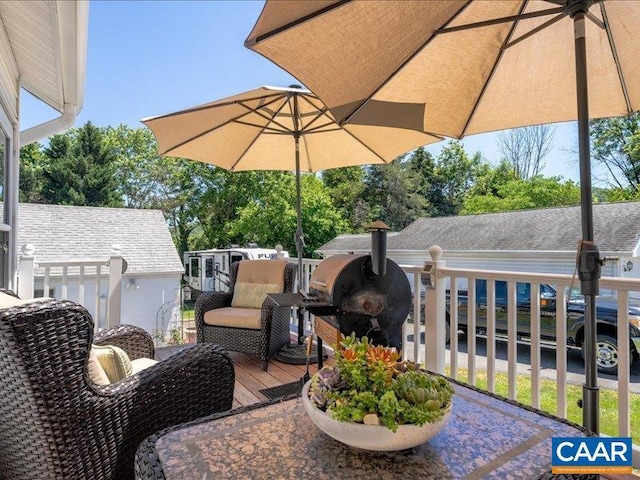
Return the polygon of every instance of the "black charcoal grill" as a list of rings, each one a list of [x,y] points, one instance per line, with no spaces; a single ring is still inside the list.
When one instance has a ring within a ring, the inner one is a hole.
[[[353,331],[359,339],[365,335],[375,344],[395,347],[402,350],[402,327],[411,307],[411,289],[405,273],[396,263],[386,257],[386,233],[389,228],[383,222],[377,222],[370,226],[372,230],[372,255],[358,255],[348,254],[334,255],[321,262],[311,275],[309,287],[309,297],[304,300],[306,309],[339,330],[344,335],[350,335]]]

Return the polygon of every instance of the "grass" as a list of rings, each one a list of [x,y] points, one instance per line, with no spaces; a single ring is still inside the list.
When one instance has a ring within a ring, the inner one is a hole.
[[[613,390],[600,388],[600,433],[612,436],[618,436],[618,399],[617,392]],[[567,396],[567,419],[577,424],[582,424],[582,410],[577,403],[582,397],[582,386],[566,384]],[[555,415],[556,411],[557,385],[555,381],[547,379],[540,379],[540,409]],[[631,436],[634,444],[640,444],[640,395],[631,393],[631,408],[630,415],[631,431]],[[531,381],[528,375],[518,375],[516,379],[517,400],[521,403],[531,406]],[[495,393],[505,397],[508,397],[508,377],[506,373],[495,373]],[[487,372],[482,370],[476,370],[476,387],[487,390]],[[468,373],[466,369],[459,368],[458,373],[458,380],[465,382],[468,380]],[[446,366],[446,373],[450,376],[450,366]]]
[[[182,306],[182,316],[183,322],[186,321],[194,320],[194,308],[195,302],[191,301],[185,301]]]

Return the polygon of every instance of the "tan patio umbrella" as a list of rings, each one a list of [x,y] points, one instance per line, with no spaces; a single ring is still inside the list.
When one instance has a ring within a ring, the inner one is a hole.
[[[640,108],[640,2],[623,0],[485,0],[285,1],[268,0],[245,45],[278,64],[317,93],[342,125],[365,113],[372,102],[401,102],[425,104],[424,126],[427,131],[456,138],[471,134],[536,124],[578,120],[582,199],[583,240],[578,259],[579,275],[586,304],[584,425],[598,432],[598,401],[596,355],[595,297],[598,293],[601,259],[593,238],[590,159],[589,154],[589,119],[631,114]]]
[[[398,156],[417,147],[437,141],[442,138],[421,132],[424,105],[403,106],[380,101],[365,115],[357,115],[357,122],[342,127],[337,124],[325,105],[311,92],[296,86],[285,88],[264,86],[250,91],[184,110],[141,120],[154,132],[161,155],[188,158],[207,163],[232,171],[263,170],[296,171],[296,204],[297,218],[296,243],[298,258],[298,286],[302,289],[302,254],[304,243],[301,216],[300,174],[347,166],[388,163]],[[303,324],[298,322],[299,344],[303,338]],[[394,118],[394,112],[402,112],[402,118]],[[412,126],[415,130],[400,127]],[[392,120],[393,126],[386,126]]]

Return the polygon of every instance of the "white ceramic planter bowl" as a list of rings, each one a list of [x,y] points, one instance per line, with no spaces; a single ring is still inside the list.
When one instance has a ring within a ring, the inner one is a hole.
[[[313,405],[308,394],[311,380],[304,385],[302,392],[302,400],[305,411],[316,426],[331,437],[345,444],[362,449],[376,451],[397,451],[415,447],[427,441],[438,433],[448,421],[451,413],[450,407],[442,419],[438,422],[421,426],[409,425],[400,425],[395,433],[385,426],[379,426],[337,421],[321,410]]]

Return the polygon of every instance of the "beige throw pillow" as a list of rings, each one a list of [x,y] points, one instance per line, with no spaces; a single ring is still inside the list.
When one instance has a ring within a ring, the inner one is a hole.
[[[106,385],[110,384],[109,379],[105,371],[99,361],[95,351],[93,347],[92,347],[89,354],[88,369],[89,379],[98,385]]]
[[[231,306],[237,308],[249,308],[260,309],[267,295],[271,293],[282,293],[282,285],[269,283],[236,283],[234,289],[234,293]]]
[[[132,364],[127,354],[121,348],[110,345],[103,346],[95,345],[91,348],[94,350],[100,364],[104,370],[108,378],[111,383],[117,382],[132,375]]]

